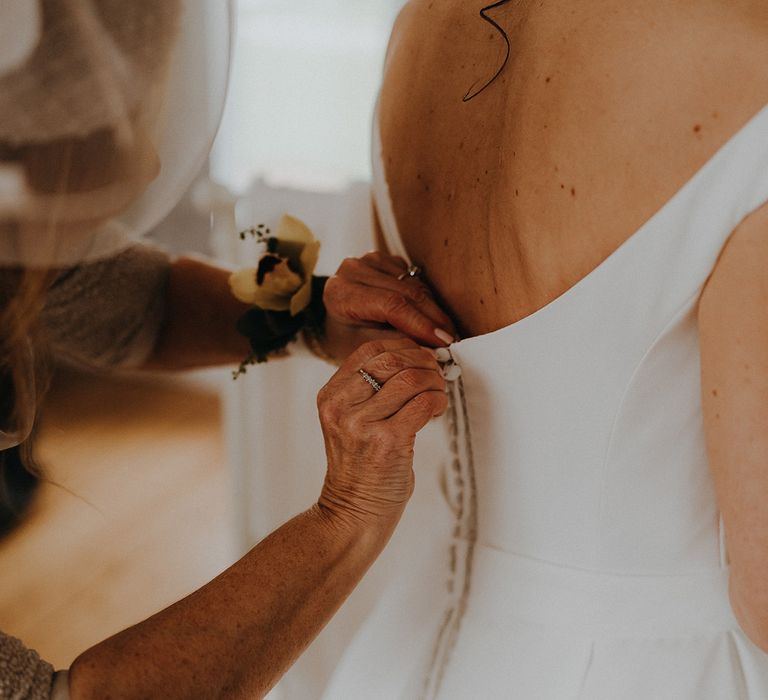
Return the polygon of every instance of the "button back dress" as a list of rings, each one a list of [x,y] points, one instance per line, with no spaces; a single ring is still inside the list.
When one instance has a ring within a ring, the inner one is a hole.
[[[697,308],[702,289],[732,231],[745,217],[768,201],[768,106],[737,133],[623,245],[571,289],[532,315],[497,331],[457,342],[448,350],[461,376],[450,384],[451,409],[417,444],[414,464],[418,486],[388,560],[399,562],[386,590],[347,650],[324,696],[335,700],[359,699],[670,700],[763,700],[768,697],[768,656],[749,641],[734,618],[728,599],[728,565],[720,516],[706,456],[702,415]],[[388,248],[408,259],[392,209],[377,124],[374,128],[374,196]]]

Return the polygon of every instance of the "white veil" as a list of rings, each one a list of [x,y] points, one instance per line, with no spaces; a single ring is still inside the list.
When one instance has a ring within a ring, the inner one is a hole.
[[[0,266],[59,267],[112,255],[153,228],[175,205],[204,163],[221,117],[227,83],[232,31],[232,0],[5,0],[0,3]]]
[[[60,268],[116,254],[153,228],[179,200],[206,159],[221,116],[228,77],[232,23],[231,0],[0,0],[0,268],[50,268]],[[14,351],[17,410],[11,425],[0,427],[0,451],[23,442],[31,431],[35,410],[35,376],[32,344],[27,337]]]

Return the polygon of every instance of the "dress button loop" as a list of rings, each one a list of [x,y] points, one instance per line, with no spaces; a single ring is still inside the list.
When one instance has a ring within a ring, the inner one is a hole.
[[[448,348],[438,348],[436,351],[437,359],[441,366],[441,372],[444,379],[449,382],[457,380],[461,375],[461,368],[455,361],[452,354]]]

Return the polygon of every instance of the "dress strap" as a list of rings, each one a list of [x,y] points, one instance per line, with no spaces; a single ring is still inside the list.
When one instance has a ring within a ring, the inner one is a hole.
[[[662,307],[682,300],[700,291],[714,268],[721,252],[733,232],[745,218],[768,202],[768,106],[766,106],[724,144],[717,152],[652,220],[649,243],[632,262],[635,274],[644,272],[645,279],[664,280],[657,288],[657,294],[664,294],[666,301],[656,298]]]
[[[393,208],[384,166],[379,119],[379,105],[377,101],[372,122],[372,152],[371,156],[372,162],[372,193],[382,231],[388,250],[391,254],[398,255],[404,259],[410,264],[412,262],[404,246]]]

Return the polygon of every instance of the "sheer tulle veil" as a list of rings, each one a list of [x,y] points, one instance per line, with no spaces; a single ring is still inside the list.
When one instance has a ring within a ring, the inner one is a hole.
[[[0,266],[56,267],[112,255],[153,228],[176,203],[204,163],[220,120],[227,84],[232,28],[232,3],[199,0],[4,0],[0,7]]]

